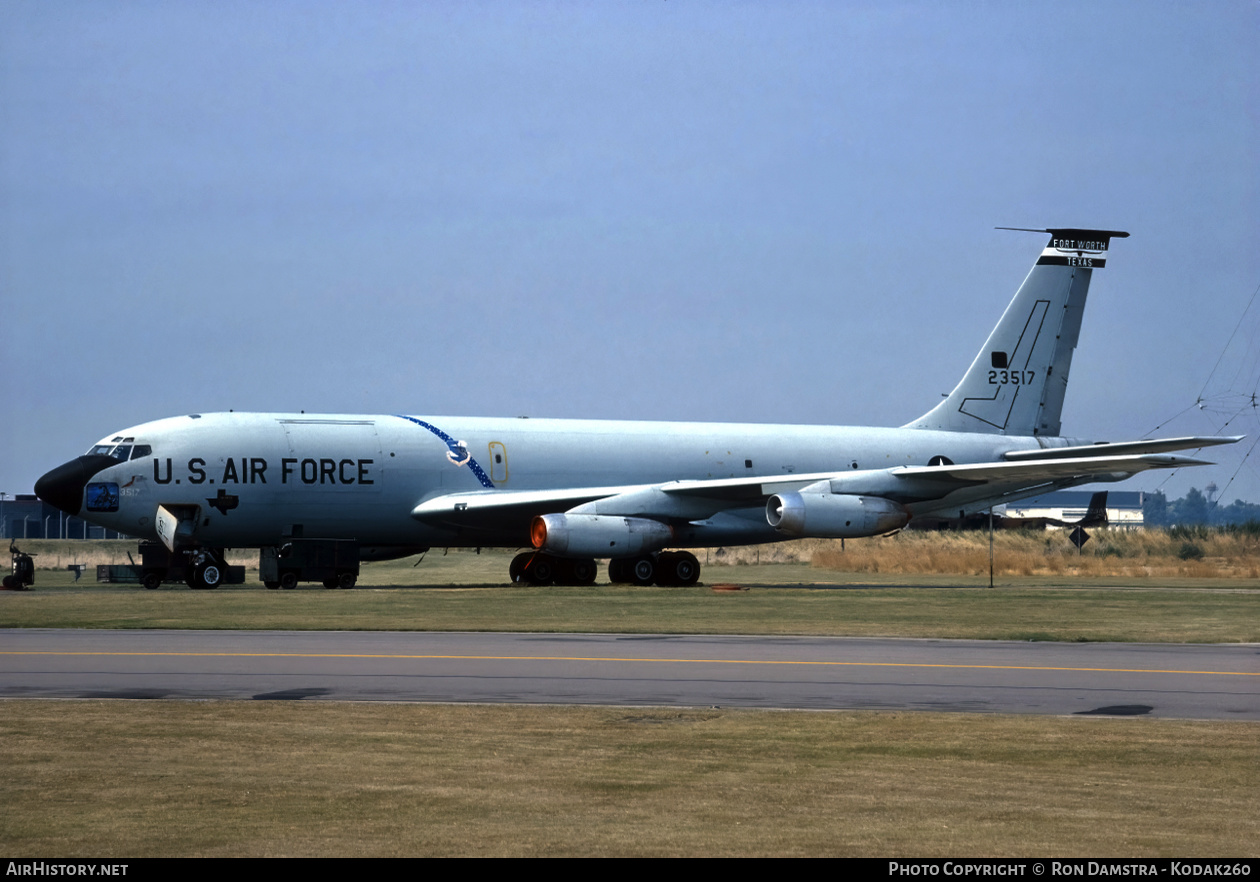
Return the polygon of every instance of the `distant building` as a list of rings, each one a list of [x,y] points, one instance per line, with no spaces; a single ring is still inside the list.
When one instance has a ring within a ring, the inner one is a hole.
[[[1084,517],[1094,491],[1069,490],[1051,493],[1008,504],[1003,514],[1009,518],[1031,519],[1044,518],[1065,521],[1075,521]],[[1144,491],[1108,491],[1106,508],[1110,527],[1128,529],[1144,527],[1143,509]]]
[[[45,503],[33,494],[19,494],[14,497],[0,500],[0,539],[9,540],[57,538],[74,539],[101,539],[132,538],[126,535],[90,524],[78,517],[72,517]]]

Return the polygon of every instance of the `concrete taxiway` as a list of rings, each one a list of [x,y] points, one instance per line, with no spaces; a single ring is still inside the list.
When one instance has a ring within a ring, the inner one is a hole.
[[[816,709],[881,709],[1053,714],[1124,714],[1171,718],[1260,720],[1260,647],[1247,645],[1079,644],[851,638],[505,633],[35,630],[0,630],[0,697],[81,698],[271,699],[704,706]]]

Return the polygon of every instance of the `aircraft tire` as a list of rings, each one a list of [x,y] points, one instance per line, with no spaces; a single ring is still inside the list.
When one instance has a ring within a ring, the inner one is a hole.
[[[330,577],[323,580],[322,584],[325,589],[334,589],[339,588],[337,578]]]
[[[592,559],[585,559],[575,564],[574,571],[577,584],[583,586],[588,586],[594,584],[597,578],[598,572],[598,565],[596,561]]]
[[[522,552],[514,557],[509,568],[509,573],[510,581],[514,584],[522,583],[528,581],[526,574],[526,568],[530,560],[534,556],[534,552]]]
[[[357,577],[352,572],[341,572],[337,578],[337,584],[340,589],[352,589],[356,586]]]
[[[558,580],[559,584],[578,586],[588,586],[595,583],[599,567],[593,559],[563,560]]]
[[[295,589],[298,583],[297,575],[293,571],[289,571],[282,574],[278,583],[282,589],[289,590]]]
[[[660,555],[658,562],[660,573],[657,580],[659,585],[672,587],[687,587],[698,583],[700,572],[700,565],[697,558],[689,552],[673,552]]]
[[[632,578],[629,565],[632,562],[623,558],[615,558],[609,560],[608,569],[608,573],[611,584],[628,584],[632,582]]]
[[[552,584],[556,575],[555,560],[548,555],[539,553],[533,556],[533,560],[526,572],[527,577],[531,584],[538,586],[544,586]]]
[[[199,580],[206,589],[217,589],[220,585],[222,581],[222,568],[217,564],[212,562],[204,565],[200,574]]]
[[[163,582],[162,574],[151,570],[144,573],[141,580],[143,587],[148,590],[153,590],[159,588]]]
[[[658,568],[656,560],[651,556],[644,556],[633,560],[629,568],[631,579],[635,585],[642,587],[650,586],[655,582]]]
[[[218,564],[211,561],[195,565],[193,573],[194,588],[205,590],[217,589],[222,581],[222,570]]]
[[[699,582],[702,570],[701,565],[695,555],[689,552],[681,552],[688,568],[685,576],[676,568],[676,574],[680,574],[680,586],[687,587],[697,584]]]
[[[676,587],[677,583],[674,578],[673,573],[673,566],[676,554],[672,552],[663,552],[658,555],[657,562],[657,567],[656,584],[662,587]]]
[[[280,588],[280,582],[277,580],[265,580],[263,584],[267,589],[271,590],[275,590]]]

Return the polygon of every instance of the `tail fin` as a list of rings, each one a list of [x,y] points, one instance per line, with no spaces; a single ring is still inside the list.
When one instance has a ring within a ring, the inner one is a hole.
[[[1086,513],[1076,524],[1082,527],[1101,527],[1110,525],[1107,510],[1108,491],[1100,491],[1093,494]]]
[[[1128,232],[1074,229],[1025,230],[1050,234],[1051,239],[958,386],[931,411],[904,427],[1015,435],[1057,436],[1060,431],[1062,409],[1073,351],[1076,345],[1092,271],[1104,266],[1111,238],[1128,238]]]

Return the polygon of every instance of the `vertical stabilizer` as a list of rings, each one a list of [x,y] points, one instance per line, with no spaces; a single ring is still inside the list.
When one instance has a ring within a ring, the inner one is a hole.
[[[1026,230],[1047,233],[1052,237],[984,345],[954,391],[929,412],[905,427],[1015,435],[1057,436],[1060,432],[1061,414],[1073,354],[1093,270],[1104,266],[1111,238],[1127,238],[1128,232],[1075,229]]]
[[[1109,525],[1109,516],[1107,511],[1108,491],[1100,491],[1093,493],[1086,513],[1076,524],[1082,527],[1104,527]]]

